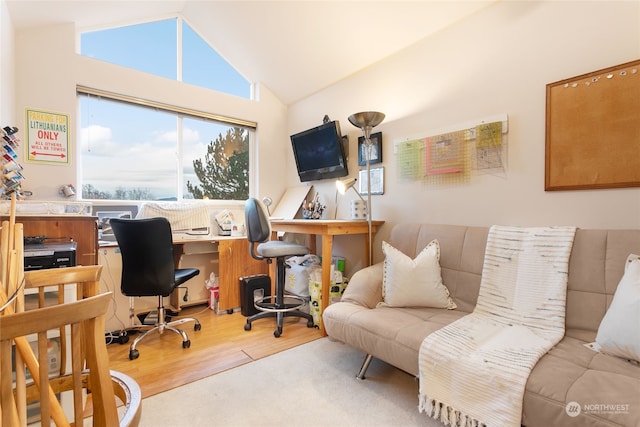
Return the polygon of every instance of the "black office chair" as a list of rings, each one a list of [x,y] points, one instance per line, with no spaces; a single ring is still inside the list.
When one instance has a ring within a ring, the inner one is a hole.
[[[166,313],[163,302],[163,297],[167,297],[179,286],[199,274],[199,270],[195,268],[176,269],[175,265],[171,227],[169,221],[164,217],[139,219],[126,219],[112,218],[110,223],[120,250],[122,259],[121,292],[129,297],[157,296],[158,301],[157,310],[157,319],[153,325],[134,325],[129,329],[145,331],[130,344],[129,360],[133,360],[139,357],[139,352],[136,348],[137,344],[146,336],[153,331],[157,331],[162,335],[166,329],[181,335],[183,348],[189,348],[191,343],[186,333],[175,326],[188,322],[195,322],[194,331],[200,331],[201,325],[196,318],[182,318],[167,322],[165,317]],[[132,304],[130,316],[134,316]]]
[[[307,303],[304,298],[293,295],[285,295],[285,259],[288,257],[309,254],[309,249],[305,246],[278,240],[270,241],[271,229],[264,205],[255,198],[249,198],[245,204],[245,224],[247,231],[247,237],[250,244],[250,253],[253,258],[259,260],[266,260],[270,265],[275,257],[276,261],[276,295],[262,298],[256,302],[255,307],[262,312],[248,317],[244,329],[248,331],[251,330],[251,323],[256,320],[269,317],[276,317],[277,329],[273,332],[276,338],[282,335],[284,317],[293,316],[307,319],[307,327],[314,327],[313,316],[300,310]]]

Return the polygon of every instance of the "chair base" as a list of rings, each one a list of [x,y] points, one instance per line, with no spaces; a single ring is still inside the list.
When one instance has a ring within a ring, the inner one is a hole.
[[[189,348],[191,343],[186,332],[176,326],[189,322],[194,322],[194,331],[198,331],[201,330],[201,324],[196,318],[184,317],[170,322],[166,322],[165,317],[165,309],[163,305],[163,297],[159,295],[158,300],[157,319],[154,325],[135,325],[126,329],[139,331],[142,333],[134,339],[130,346],[129,359],[132,360],[139,358],[139,352],[136,348],[139,342],[151,333],[156,331],[160,334],[164,334],[165,330],[171,331],[181,336],[183,348]]]
[[[261,312],[248,317],[244,329],[247,331],[251,330],[253,321],[265,318],[276,318],[277,327],[274,331],[274,336],[277,338],[282,335],[283,327],[283,322],[285,317],[297,317],[307,319],[307,327],[314,327],[314,323],[312,315],[299,310],[306,305],[306,300],[298,296],[289,295],[285,298],[296,300],[296,303],[278,303],[276,297],[265,297],[255,302],[255,307]],[[268,301],[275,301],[273,302],[266,302]]]

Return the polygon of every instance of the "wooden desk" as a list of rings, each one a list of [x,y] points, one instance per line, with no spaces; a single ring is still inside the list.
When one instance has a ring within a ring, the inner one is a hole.
[[[167,308],[178,311],[187,306],[207,304],[209,293],[204,284],[212,271],[218,277],[219,291],[218,313],[225,312],[230,313],[241,306],[239,277],[268,273],[267,262],[255,260],[250,256],[247,239],[243,237],[213,236],[199,238],[186,236],[173,236],[175,268],[193,267],[200,269],[200,274],[180,287],[169,296]],[[128,327],[129,307],[129,299],[120,293],[120,280],[122,272],[121,256],[115,241],[103,241],[100,246],[99,255],[99,263],[105,266],[100,282],[102,292],[113,291],[113,315],[108,318],[106,323],[107,331],[118,331],[123,325]],[[156,308],[157,298],[135,298],[136,313],[147,312]],[[188,301],[183,299],[188,289]]]
[[[76,265],[93,265],[97,264],[98,258],[98,240],[97,217],[80,215],[18,215],[16,218],[16,223],[22,223],[24,228],[24,236],[47,236],[50,240],[46,243],[57,242],[55,243],[73,241],[77,242],[76,257]],[[10,219],[3,216],[2,221]]]
[[[342,220],[316,220],[295,219],[291,220],[271,220],[271,226],[273,233],[272,239],[275,239],[277,232],[285,232],[316,235],[321,235],[322,251],[321,255],[322,259],[322,289],[321,314],[328,304],[329,300],[331,265],[333,241],[333,237],[337,235],[364,234],[365,238],[364,252],[367,254],[367,264],[368,262],[369,238],[368,221]],[[376,231],[385,221],[372,221],[372,238]],[[316,246],[315,239],[311,239],[310,249],[312,253],[316,253]],[[322,323],[321,331],[324,336],[326,333]]]

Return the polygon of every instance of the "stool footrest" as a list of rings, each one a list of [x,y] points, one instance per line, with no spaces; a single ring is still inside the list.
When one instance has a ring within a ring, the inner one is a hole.
[[[278,303],[276,300],[276,296],[267,296],[259,299],[254,302],[255,308],[261,311],[278,313],[279,312],[285,312],[294,311],[304,307],[307,303],[306,299],[302,297],[295,295],[288,295],[283,298],[286,300],[295,300],[295,303]]]

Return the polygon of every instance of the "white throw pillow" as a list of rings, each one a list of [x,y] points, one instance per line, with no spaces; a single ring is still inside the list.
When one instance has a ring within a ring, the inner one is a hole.
[[[598,329],[595,348],[599,351],[627,359],[635,360],[640,362],[640,256],[632,254],[628,257],[624,274],[618,285],[611,304],[604,317]]]
[[[429,307],[455,309],[456,305],[451,298],[448,290],[442,281],[439,262],[440,256],[440,249],[438,240],[433,240],[413,260],[409,257],[383,240],[382,247],[385,256],[383,278],[383,305],[395,307]]]

